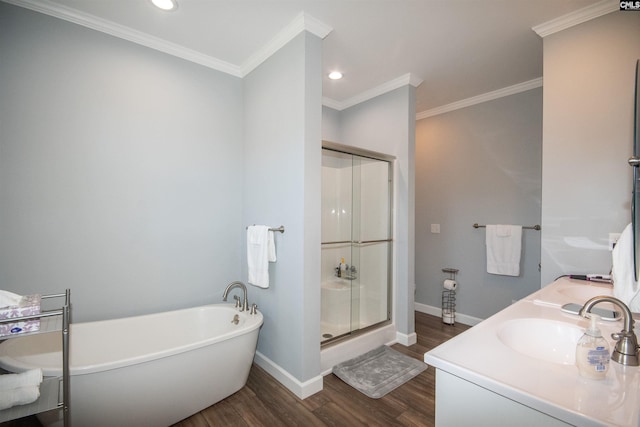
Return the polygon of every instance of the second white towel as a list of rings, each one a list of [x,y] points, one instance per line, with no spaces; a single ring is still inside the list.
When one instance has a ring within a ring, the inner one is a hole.
[[[42,373],[42,369],[33,369],[22,373],[14,374],[6,374],[0,375],[0,411],[17,405],[22,405],[34,402],[40,395],[39,386],[43,379]]]
[[[6,374],[0,375],[0,392],[12,389],[31,386],[39,386],[43,379],[43,374],[41,369],[33,369],[20,373]]]
[[[635,280],[634,267],[635,269],[634,255],[633,228],[631,222],[625,228],[621,234],[612,252],[613,295],[624,302],[628,306],[632,312],[640,312],[640,288],[639,283]]]
[[[0,392],[0,410],[7,409],[17,405],[23,405],[35,402],[39,398],[40,394],[39,386],[28,386],[26,387],[22,387]]]
[[[486,232],[487,272],[491,274],[514,276],[519,276],[520,272],[521,245],[522,235],[522,226],[518,225],[486,225]]]
[[[269,278],[268,263],[276,261],[275,245],[274,240],[273,231],[270,231],[270,226],[260,225],[248,226],[247,233],[247,251],[248,273],[248,282],[253,285],[263,288],[269,288]]]

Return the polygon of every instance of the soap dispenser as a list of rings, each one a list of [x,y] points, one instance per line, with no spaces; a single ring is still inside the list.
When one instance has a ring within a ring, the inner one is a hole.
[[[578,342],[576,348],[576,364],[579,370],[580,375],[587,378],[599,380],[605,379],[610,360],[609,346],[607,342],[602,336],[601,332],[597,326],[600,316],[590,313],[590,325]]]

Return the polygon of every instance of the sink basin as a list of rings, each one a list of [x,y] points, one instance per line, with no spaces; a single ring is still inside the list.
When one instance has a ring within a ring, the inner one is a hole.
[[[549,362],[566,365],[573,365],[575,361],[575,350],[578,340],[585,333],[583,329],[568,323],[546,319],[532,318],[508,320],[497,330],[497,335],[502,343],[516,351],[530,357]]]

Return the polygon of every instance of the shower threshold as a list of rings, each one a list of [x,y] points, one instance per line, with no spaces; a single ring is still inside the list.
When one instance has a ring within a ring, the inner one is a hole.
[[[388,325],[392,323],[391,320],[387,320],[352,331],[347,331],[343,326],[342,328],[336,327],[332,328],[325,325],[322,326],[320,344],[321,342],[321,348],[327,346],[350,339],[371,331]]]

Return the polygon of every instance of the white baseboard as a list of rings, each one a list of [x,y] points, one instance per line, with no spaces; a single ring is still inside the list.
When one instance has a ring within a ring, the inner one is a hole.
[[[441,308],[419,303],[415,303],[414,310],[439,317],[443,314]],[[481,322],[483,319],[455,312],[455,321],[467,325],[473,326]]]
[[[322,390],[323,388],[323,378],[321,374],[305,382],[301,382],[285,370],[261,353],[257,351],[254,360],[254,362],[299,398],[304,399]]]
[[[405,346],[410,346],[417,343],[417,334],[414,332],[410,334],[403,334],[399,332],[396,332],[396,342]]]
[[[397,343],[407,346],[417,343],[417,336],[416,332],[409,334],[403,334],[396,331],[393,324],[369,334],[350,340],[349,345],[356,346],[356,351],[342,352],[338,347],[322,350],[321,356],[324,372],[309,380],[302,382],[261,353],[256,351],[254,362],[299,398],[304,399],[322,390],[323,386],[323,376],[331,372],[331,367],[353,356],[348,353],[361,354],[382,344],[391,345]],[[442,309],[424,304],[415,303],[414,310],[440,317]],[[455,320],[460,323],[472,326],[480,323],[483,319],[456,313]],[[335,355],[328,355],[337,351]]]

